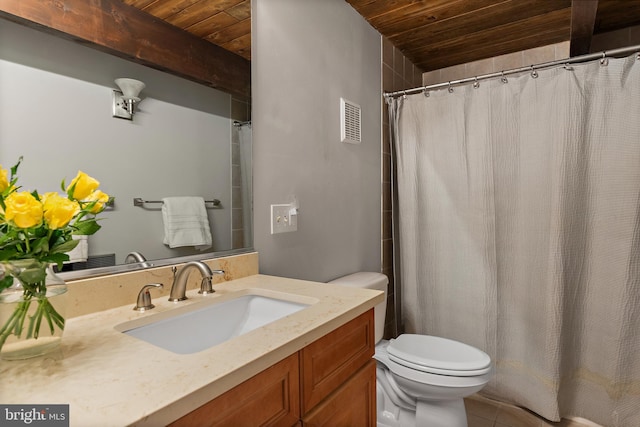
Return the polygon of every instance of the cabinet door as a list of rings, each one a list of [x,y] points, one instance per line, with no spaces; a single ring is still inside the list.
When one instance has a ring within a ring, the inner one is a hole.
[[[374,427],[376,423],[376,362],[371,360],[341,387],[315,408],[308,414],[303,417],[303,427]]]
[[[355,372],[371,360],[375,350],[374,323],[374,313],[372,309],[310,344],[301,350],[302,402],[302,414],[305,414],[346,381]]]
[[[289,427],[296,425],[300,418],[299,379],[299,357],[297,353],[276,364],[172,423],[170,426],[199,427],[209,426],[232,427],[278,426]]]

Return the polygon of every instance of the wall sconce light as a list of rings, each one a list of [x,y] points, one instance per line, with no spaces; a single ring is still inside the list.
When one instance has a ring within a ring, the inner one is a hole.
[[[120,91],[114,89],[112,94],[113,112],[113,117],[121,118],[129,120],[132,120],[135,110],[135,104],[141,100],[138,96],[145,87],[144,83],[135,79],[125,78],[120,78],[115,80],[116,85],[120,88]]]

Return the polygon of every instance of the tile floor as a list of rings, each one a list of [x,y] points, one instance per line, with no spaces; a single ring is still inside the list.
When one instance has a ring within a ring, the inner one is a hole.
[[[504,403],[499,402],[485,398],[479,395],[473,395],[465,400],[468,422],[468,427],[598,427],[598,425],[587,421],[571,420],[563,420],[560,422],[551,422],[538,416],[527,410]]]

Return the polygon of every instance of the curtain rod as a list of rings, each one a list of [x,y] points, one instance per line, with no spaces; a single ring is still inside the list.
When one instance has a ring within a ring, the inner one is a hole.
[[[497,72],[490,73],[478,76],[472,77],[419,87],[391,92],[383,94],[384,98],[395,98],[401,96],[418,93],[426,91],[447,88],[473,82],[474,83],[483,80],[526,72],[533,72],[537,70],[550,68],[558,66],[565,66],[570,64],[581,63],[597,59],[605,60],[607,57],[621,56],[640,51],[640,45],[633,46],[579,56],[562,60],[558,60]]]

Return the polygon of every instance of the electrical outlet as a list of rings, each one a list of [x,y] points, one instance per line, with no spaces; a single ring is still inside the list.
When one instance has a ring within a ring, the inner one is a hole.
[[[275,204],[271,206],[271,234],[275,234],[287,232],[297,231],[297,217],[295,209],[289,204]]]

